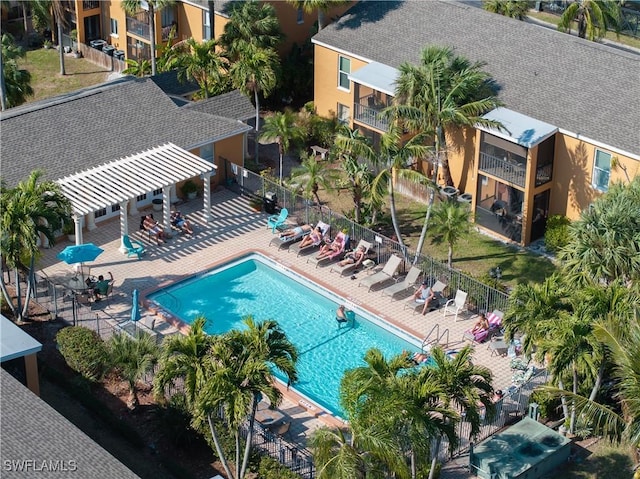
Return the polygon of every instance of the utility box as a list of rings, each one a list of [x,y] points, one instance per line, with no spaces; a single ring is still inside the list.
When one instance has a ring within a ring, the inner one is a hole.
[[[276,210],[277,200],[277,195],[273,192],[266,192],[264,196],[263,202],[264,206],[264,211],[269,214],[275,214]]]
[[[104,45],[102,48],[102,52],[110,56],[113,56],[113,52],[117,49],[111,45]]]

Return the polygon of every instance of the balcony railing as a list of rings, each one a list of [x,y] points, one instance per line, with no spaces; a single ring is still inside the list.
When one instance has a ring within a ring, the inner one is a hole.
[[[148,23],[143,22],[131,17],[127,17],[126,22],[127,32],[138,36],[144,38],[148,38],[150,34],[150,27]]]
[[[82,6],[83,10],[87,10],[96,9],[100,7],[100,2],[97,0],[92,0],[94,1],[88,0],[84,0],[82,4]]]
[[[354,115],[353,119],[358,122],[385,132],[388,131],[389,124],[386,118],[381,113],[384,105],[370,107],[358,103],[354,103]]]
[[[480,164],[479,169],[493,176],[501,179],[507,182],[521,187],[525,187],[526,169],[526,165],[503,159],[480,152]]]

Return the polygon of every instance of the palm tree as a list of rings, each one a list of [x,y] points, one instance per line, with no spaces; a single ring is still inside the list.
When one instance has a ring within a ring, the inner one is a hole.
[[[454,186],[448,163],[448,149],[446,137],[447,130],[473,126],[478,124],[503,130],[503,125],[499,122],[484,119],[482,115],[501,105],[493,90],[489,74],[483,71],[484,63],[479,62],[473,63],[462,57],[455,56],[449,47],[428,47],[422,51],[421,60],[418,66],[407,63],[401,64],[396,89],[395,104],[392,108],[394,114],[401,119],[405,127],[425,135],[433,135],[434,143],[432,185],[437,183],[439,166],[442,165],[445,185]],[[416,251],[415,263],[423,247],[435,198],[435,190],[431,189],[424,223]]]
[[[579,284],[589,284],[593,278],[604,283],[609,283],[619,277],[628,282],[640,279],[640,195],[640,177],[636,177],[631,183],[624,185],[620,183],[612,185],[607,193],[594,201],[590,207],[582,212],[579,220],[569,224],[569,232],[571,240],[567,246],[561,250],[559,257],[563,262],[563,267],[572,282]]]
[[[495,413],[492,398],[493,389],[491,385],[492,373],[488,368],[471,364],[471,358],[473,351],[469,345],[460,350],[454,358],[450,359],[440,347],[431,348],[431,357],[436,365],[431,368],[422,368],[419,378],[421,384],[435,382],[444,390],[442,406],[464,413],[465,419],[471,425],[470,434],[472,438],[480,432],[481,418],[481,409],[485,409],[490,417]],[[434,479],[441,436],[439,436],[436,446],[429,474],[429,479]]]
[[[200,87],[200,95],[205,98],[225,91],[226,79],[226,75],[228,68],[228,63],[225,57],[216,50],[217,40],[211,40],[200,43],[196,42],[193,38],[190,38],[178,48],[179,51],[176,63],[178,70],[178,79],[181,81],[187,80],[196,82]]]
[[[273,6],[268,3],[251,0],[232,3],[228,21],[220,38],[220,43],[225,49],[231,61],[235,62],[246,53],[246,46],[251,45],[261,50],[276,50],[284,38]]]
[[[296,125],[296,118],[294,113],[288,108],[283,112],[277,112],[265,119],[260,138],[267,141],[274,141],[278,144],[279,152],[279,182],[282,186],[283,168],[283,157],[288,152],[292,142],[294,143],[303,139],[304,133],[303,129]]]
[[[279,59],[276,53],[272,50],[262,49],[250,44],[244,44],[243,53],[232,64],[229,71],[232,83],[234,87],[239,89],[247,95],[253,94],[256,111],[255,128],[256,132],[255,149],[255,162],[259,161],[258,141],[260,126],[259,116],[260,112],[260,104],[259,97],[262,93],[266,98],[275,89],[278,79]]]
[[[0,72],[2,84],[1,94],[2,96],[2,109],[18,106],[26,101],[27,97],[33,95],[33,90],[30,84],[31,76],[27,70],[20,69],[17,62],[17,58],[23,58],[27,54],[22,48],[17,46],[12,35],[8,34],[2,34],[1,38],[0,61]]]
[[[14,189],[8,189],[3,184],[0,188],[0,244],[0,256],[8,266],[15,269],[17,305],[14,306],[5,284],[3,274],[0,284],[7,304],[19,322],[27,315],[29,301],[34,285],[34,265],[40,253],[38,245],[39,236],[42,235],[50,245],[55,244],[56,231],[60,230],[64,221],[69,217],[71,209],[69,201],[62,193],[58,184],[50,181],[40,181],[43,175],[42,171],[36,170],[30,174],[29,178],[20,182]],[[26,271],[27,287],[23,307],[20,288],[19,270]]]
[[[199,430],[207,423],[217,453],[229,478],[241,479],[246,475],[256,410],[259,399],[262,395],[266,396],[274,407],[281,401],[281,391],[275,386],[272,368],[276,368],[287,377],[289,383],[293,383],[298,379],[295,364],[297,360],[297,350],[274,321],[254,322],[253,318],[248,317],[243,321],[247,329],[240,331],[235,330],[214,338],[210,353],[205,362],[205,380],[198,390],[194,410],[194,424]],[[235,471],[232,473],[227,457],[221,446],[217,426],[221,420],[216,416],[220,410],[228,427],[233,433],[235,445]],[[241,461],[240,429],[248,418],[248,432],[244,447],[244,454]]]
[[[205,332],[206,319],[202,315],[194,320],[187,335],[178,335],[167,337],[163,343],[159,363],[159,368],[154,377],[154,392],[157,397],[164,397],[166,387],[179,379],[183,379],[187,405],[190,410],[193,408],[197,394],[205,379],[204,361],[213,341],[213,337]]]
[[[147,13],[149,21],[150,31],[149,35],[150,45],[151,75],[156,76],[156,12],[158,12],[165,8],[174,4],[176,0],[145,0],[144,2],[141,0],[122,0],[122,7],[127,15],[134,15],[143,8],[143,3],[148,7]]]
[[[126,59],[125,61],[128,66],[123,72],[124,74],[131,75],[138,77],[143,77],[147,76],[151,74],[151,64],[150,60],[142,59],[139,61],[132,59]]]
[[[434,209],[433,214],[433,229],[434,239],[436,242],[443,241],[448,244],[448,266],[452,269],[453,257],[453,249],[455,244],[463,237],[469,233],[471,225],[470,220],[471,213],[468,205],[454,200],[448,200],[439,203]]]
[[[300,185],[302,189],[304,198],[309,199],[313,196],[318,205],[322,205],[318,193],[320,186],[328,191],[332,190],[339,173],[325,162],[317,161],[313,155],[307,155],[302,161],[300,166],[291,170],[291,182]]]
[[[141,331],[137,331],[134,338],[124,333],[114,334],[107,343],[107,347],[109,352],[109,358],[113,368],[121,378],[122,378],[128,383],[130,395],[127,404],[130,409],[134,409],[138,406],[137,387],[137,382],[141,380],[145,374],[152,370],[158,359],[159,351],[155,338]]]
[[[330,8],[350,3],[350,0],[287,0],[287,2],[295,6],[295,8],[302,8],[305,13],[312,13],[317,10],[317,14],[318,32],[324,28],[324,19],[325,15]]]
[[[362,219],[362,207],[363,200],[370,190],[371,184],[373,179],[373,175],[367,163],[359,161],[360,152],[365,152],[370,150],[371,146],[368,138],[361,134],[359,129],[351,129],[344,125],[338,132],[335,137],[334,143],[337,156],[341,159],[341,163],[347,177],[348,187],[352,196],[354,207],[354,219],[357,223],[361,223]]]
[[[388,197],[394,231],[400,245],[404,248],[397,218],[393,180],[396,176],[417,183],[428,183],[427,179],[419,172],[405,168],[415,158],[420,158],[425,156],[430,149],[423,144],[423,135],[418,134],[405,143],[402,139],[401,130],[396,122],[391,122],[388,132],[381,136],[380,147],[380,152],[376,151],[370,143],[362,140],[361,136],[346,134],[341,134],[336,136],[336,145],[349,154],[360,157],[381,169],[371,183],[371,195],[374,202],[379,201],[384,196]]]
[[[482,5],[484,10],[520,20],[526,20],[530,1],[524,0],[483,0]]]
[[[595,41],[603,37],[610,27],[619,32],[621,19],[620,2],[612,0],[576,0],[570,4],[562,14],[558,26],[558,30],[569,33],[574,20],[577,21],[578,31],[579,38],[585,38],[591,41]]]

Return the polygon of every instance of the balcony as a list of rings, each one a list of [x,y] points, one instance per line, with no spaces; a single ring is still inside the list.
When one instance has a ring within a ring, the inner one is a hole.
[[[526,173],[526,164],[521,163],[500,158],[481,152],[480,155],[480,163],[479,168],[480,170],[504,181],[518,186],[523,188],[525,187]]]
[[[84,0],[82,3],[82,7],[84,11],[100,8],[100,2],[97,0],[92,1],[88,0]]]
[[[368,106],[358,103],[354,103],[354,115],[353,120],[386,133],[388,131],[389,125],[388,121],[381,113],[386,106],[382,104],[377,104],[372,101],[368,101]],[[371,95],[368,99],[374,99]],[[364,97],[359,100],[361,100],[368,97]]]
[[[144,38],[149,38],[150,32],[150,27],[148,23],[143,22],[131,17],[126,17],[126,24],[127,32],[138,36]]]

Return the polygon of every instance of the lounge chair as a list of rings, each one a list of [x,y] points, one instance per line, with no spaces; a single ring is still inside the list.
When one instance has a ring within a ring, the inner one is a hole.
[[[337,260],[342,257],[342,255],[349,240],[349,236],[342,232],[339,232],[334,239],[333,242],[340,238],[340,248],[328,255],[321,258],[316,257],[308,258],[307,262],[315,263],[316,268],[321,264],[327,264]]]
[[[421,269],[415,266],[412,266],[403,281],[397,283],[389,286],[382,290],[382,296],[386,295],[390,296],[392,301],[395,295],[406,291],[414,286],[422,272]]]
[[[356,249],[363,247],[364,249],[364,253],[360,261],[341,265],[339,263],[335,264],[331,267],[330,272],[336,271],[341,275],[352,270],[354,270],[359,267],[366,258],[372,246],[370,242],[364,240],[360,240]]]
[[[280,249],[289,246],[294,243],[300,240],[304,237],[310,234],[313,230],[313,228],[305,230],[302,226],[309,226],[307,225],[303,225],[301,226],[297,226],[291,229],[299,228],[299,231],[295,232],[294,236],[282,236],[282,234],[290,230],[285,230],[279,235],[271,239],[269,246],[276,245]]]
[[[131,240],[128,235],[123,235],[122,240],[123,245],[127,250],[127,256],[130,257],[136,255],[140,260],[143,253],[145,253],[145,249],[144,245],[140,242],[136,240]]]
[[[443,316],[447,316],[447,312],[451,312],[455,314],[454,321],[456,323],[458,316],[459,312],[465,307],[466,303],[467,296],[467,292],[458,289],[454,298],[447,301],[443,312]]]
[[[359,286],[363,285],[368,287],[368,291],[370,291],[372,287],[393,278],[403,260],[402,258],[396,255],[392,255],[387,262],[382,270],[378,272],[366,277],[360,281]]]
[[[435,298],[433,298],[429,307],[430,310],[437,309],[442,305],[444,288],[445,289],[448,285],[438,280],[433,285],[430,290],[435,294]],[[420,309],[424,308],[424,300],[415,300],[412,296],[406,300],[403,309],[410,308],[414,309],[414,313]]]
[[[489,330],[482,330],[474,333],[470,330],[465,331],[462,340],[469,340],[473,343],[481,343],[486,341],[492,337],[495,333],[501,329],[502,325],[502,320],[504,315],[503,311],[495,310],[493,312],[486,315],[489,325]]]
[[[322,237],[319,241],[303,246],[301,246],[301,242],[297,242],[291,245],[288,250],[290,252],[296,252],[297,256],[304,252],[311,252],[322,244],[322,240],[325,236],[329,234],[330,227],[331,226],[321,221],[319,221],[316,226],[321,228],[322,232]]]
[[[287,208],[281,208],[279,215],[273,215],[268,218],[267,223],[267,227],[272,229],[272,233],[275,233],[276,230],[284,224],[288,216],[288,212]]]

